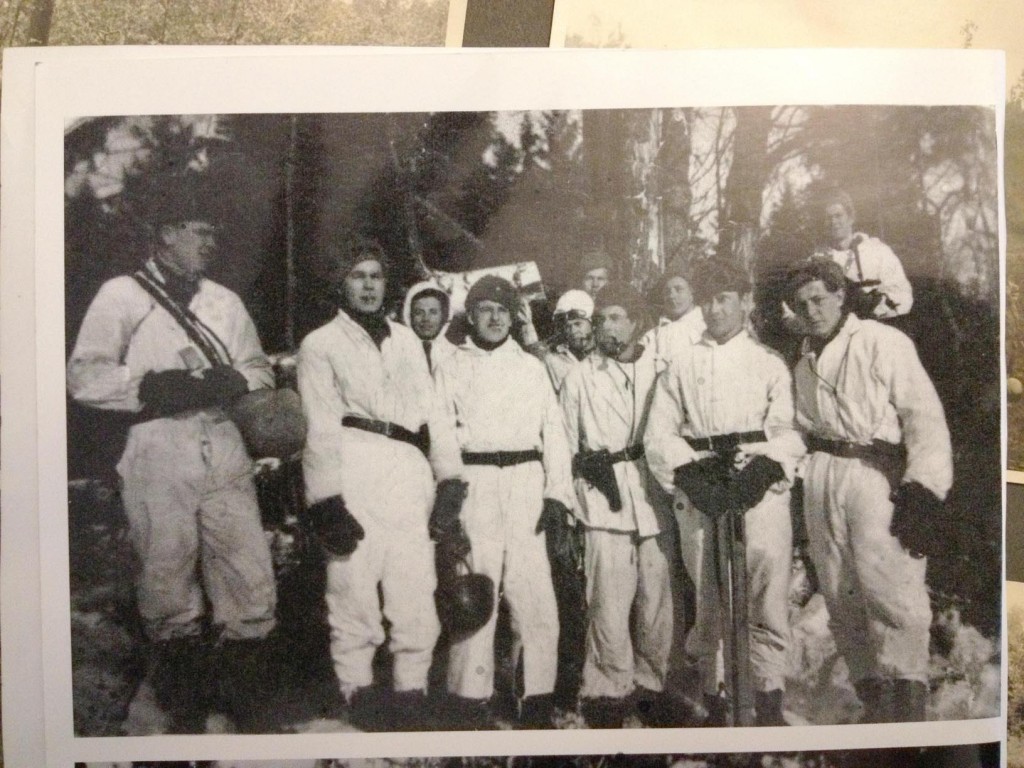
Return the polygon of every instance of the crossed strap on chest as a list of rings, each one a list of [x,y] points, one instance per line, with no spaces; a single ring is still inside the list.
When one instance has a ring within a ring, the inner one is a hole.
[[[232,359],[227,347],[217,334],[186,306],[172,298],[164,287],[147,269],[143,268],[134,273],[132,277],[181,327],[211,365],[232,365]]]

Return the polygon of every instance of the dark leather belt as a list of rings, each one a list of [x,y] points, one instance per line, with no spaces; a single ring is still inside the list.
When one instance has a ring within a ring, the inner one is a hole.
[[[429,450],[429,433],[426,425],[421,426],[419,432],[414,432],[398,424],[370,419],[351,415],[342,417],[341,425],[358,429],[409,444],[427,454]]]
[[[896,444],[881,440],[874,440],[868,444],[856,443],[819,437],[814,435],[808,435],[807,440],[809,452],[824,452],[838,457],[859,459],[867,461],[890,460],[902,460],[905,455],[905,450],[902,444]]]
[[[535,450],[513,451],[477,452],[464,451],[461,456],[465,465],[483,465],[501,467],[507,467],[529,462],[542,460],[541,451]]]
[[[730,433],[705,437],[685,437],[686,442],[696,451],[707,451],[724,452],[733,451],[742,443],[764,442],[768,439],[763,431]]]
[[[609,457],[611,463],[618,463],[626,461],[633,461],[644,457],[645,453],[643,444],[633,444],[619,451],[611,453]]]

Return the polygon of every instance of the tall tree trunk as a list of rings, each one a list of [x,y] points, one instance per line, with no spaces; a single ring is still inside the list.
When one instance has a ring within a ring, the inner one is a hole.
[[[54,0],[35,0],[29,21],[27,46],[46,46],[48,42],[52,21],[54,6]]]
[[[741,261],[749,270],[752,266],[757,235],[759,230],[764,186],[768,175],[767,142],[772,125],[771,107],[740,107],[735,110],[736,124],[733,141],[734,153],[725,191],[725,219],[720,222],[719,253]]]

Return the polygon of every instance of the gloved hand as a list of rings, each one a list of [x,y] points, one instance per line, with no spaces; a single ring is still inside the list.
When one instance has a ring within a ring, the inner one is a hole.
[[[749,461],[733,478],[729,485],[729,502],[731,507],[745,511],[759,503],[771,486],[780,481],[785,480],[785,472],[779,463],[763,455],[755,455]]]
[[[923,557],[935,554],[938,549],[946,547],[948,543],[943,536],[936,534],[942,523],[943,502],[932,492],[916,481],[902,483],[892,495],[894,508],[890,531],[913,557]]]
[[[341,496],[336,495],[327,498],[313,504],[308,508],[306,513],[314,534],[322,547],[330,554],[338,556],[347,556],[356,550],[359,541],[366,537],[364,529],[348,510]]]
[[[207,405],[214,405],[229,406],[240,397],[248,392],[248,383],[244,375],[229,365],[216,365],[204,371],[202,381],[205,386]]]
[[[159,372],[149,371],[143,377],[139,385],[138,397],[148,411],[159,417],[171,416],[188,410],[206,407],[206,386],[204,380],[194,376],[187,369],[173,369]]]
[[[674,483],[679,490],[683,491],[698,510],[712,517],[719,517],[728,510],[731,502],[729,490],[729,479],[728,468],[723,460],[716,455],[678,466],[674,472]]]
[[[460,520],[461,509],[468,490],[468,483],[458,478],[450,478],[441,481],[437,487],[434,504],[429,523],[429,535],[437,544],[437,558],[442,562],[458,562],[469,555],[471,547]]]
[[[549,558],[563,570],[571,572],[576,569],[581,560],[580,544],[570,510],[562,503],[554,499],[545,498],[536,529],[536,533],[545,532]]]

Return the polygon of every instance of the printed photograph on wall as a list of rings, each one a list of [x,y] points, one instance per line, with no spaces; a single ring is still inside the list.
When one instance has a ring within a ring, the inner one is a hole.
[[[72,664],[76,736],[838,724],[998,717],[1000,694],[1000,404],[996,133],[994,110],[974,107],[782,106],[439,113],[109,116],[70,120],[65,133],[65,299]]]

